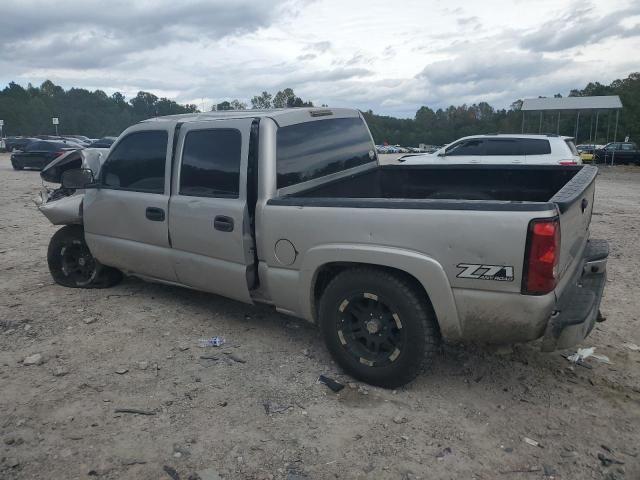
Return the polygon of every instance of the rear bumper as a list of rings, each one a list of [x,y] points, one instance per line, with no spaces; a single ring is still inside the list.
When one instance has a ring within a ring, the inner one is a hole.
[[[609,252],[608,242],[602,240],[589,240],[584,255],[582,269],[578,269],[575,278],[565,290],[557,302],[555,310],[548,322],[543,338],[541,351],[550,351],[568,348],[582,341],[591,331],[599,315],[599,309],[606,282],[606,265]]]

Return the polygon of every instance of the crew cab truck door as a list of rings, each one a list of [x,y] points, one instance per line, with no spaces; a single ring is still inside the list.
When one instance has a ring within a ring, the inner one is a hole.
[[[248,271],[253,265],[253,246],[247,211],[247,164],[252,118],[187,123],[180,129],[169,212],[169,229],[178,281],[188,286],[246,302],[251,302],[248,283]]]
[[[177,281],[170,253],[168,235],[168,211],[171,164],[171,149],[173,134],[173,124],[144,122],[129,129],[113,146],[101,170],[98,181],[99,187],[85,190],[83,214],[86,241],[92,253],[101,263],[118,268],[126,272],[165,281]]]

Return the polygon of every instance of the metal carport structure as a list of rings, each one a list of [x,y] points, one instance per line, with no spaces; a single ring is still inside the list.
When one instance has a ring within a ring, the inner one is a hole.
[[[575,126],[574,139],[578,140],[578,131],[580,116],[581,112],[588,111],[592,113],[595,111],[596,117],[594,138],[597,138],[598,122],[600,112],[614,110],[616,113],[613,141],[616,141],[620,109],[622,108],[622,103],[619,96],[615,95],[609,96],[562,97],[544,98],[538,98],[524,99],[521,107],[522,113],[522,133],[524,133],[525,126],[526,112],[540,112],[539,126],[540,134],[542,127],[542,119],[545,112],[558,112],[556,133],[559,134],[560,126],[560,116],[561,112],[577,112]],[[609,133],[607,132],[606,140],[609,141],[608,137]]]

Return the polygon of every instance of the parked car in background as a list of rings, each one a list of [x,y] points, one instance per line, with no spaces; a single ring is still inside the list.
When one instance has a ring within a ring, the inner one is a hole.
[[[602,148],[595,150],[596,161],[602,163],[611,163],[612,161],[617,164],[633,164],[640,165],[640,151],[636,143],[630,142],[610,142]]]
[[[11,164],[15,170],[22,170],[25,168],[32,168],[42,170],[49,162],[71,150],[76,150],[83,147],[60,141],[41,140],[33,142],[26,147],[24,151],[18,151],[11,154]]]
[[[398,161],[408,164],[537,164],[578,165],[583,163],[573,142],[573,138],[553,135],[501,134],[488,134],[464,137],[430,154],[402,156]]]
[[[90,143],[89,146],[91,148],[110,148],[117,138],[118,137],[106,136],[108,137],[103,137]]]
[[[5,147],[6,151],[11,152],[15,150],[22,150],[31,143],[40,139],[29,137],[7,137],[5,140]]]
[[[592,144],[581,144],[576,146],[576,147],[583,162],[592,162],[595,150],[596,150],[597,146]]]

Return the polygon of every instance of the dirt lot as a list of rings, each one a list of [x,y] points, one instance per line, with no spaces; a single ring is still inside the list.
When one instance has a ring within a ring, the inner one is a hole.
[[[135,479],[225,479],[497,479],[565,478],[570,479],[639,479],[640,475],[640,353],[622,344],[640,344],[638,325],[640,306],[636,275],[640,268],[640,169],[628,167],[602,169],[591,235],[611,241],[608,286],[602,309],[607,321],[599,325],[585,343],[611,359],[611,366],[589,359],[589,367],[573,366],[558,353],[540,354],[536,344],[518,346],[511,352],[493,352],[475,347],[447,346],[431,370],[403,390],[387,391],[353,382],[337,395],[315,381],[320,373],[351,383],[329,359],[316,328],[265,309],[244,305],[215,296],[128,279],[110,290],[71,290],[53,284],[46,265],[46,244],[55,230],[30,201],[41,184],[37,171],[12,171],[6,154],[0,157],[0,479],[130,478]],[[228,345],[206,351],[198,347],[199,338],[223,334]],[[41,353],[43,364],[25,366],[24,357]],[[140,409],[151,415],[116,413],[116,409]],[[540,447],[525,443],[524,437],[540,442]],[[219,360],[201,359],[201,355],[216,356]]]

